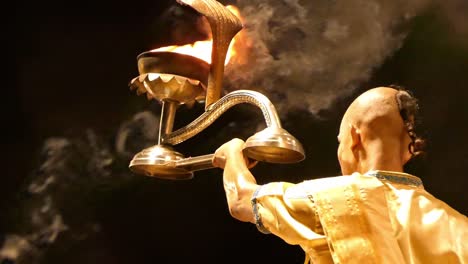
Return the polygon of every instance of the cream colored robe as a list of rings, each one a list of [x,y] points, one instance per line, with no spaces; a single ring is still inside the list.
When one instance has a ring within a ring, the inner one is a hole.
[[[252,201],[257,226],[261,232],[275,234],[290,244],[301,246],[306,253],[306,262],[317,263],[380,263],[468,263],[468,218],[425,191],[419,178],[409,174],[385,171],[372,171],[363,175],[358,173],[348,176],[333,177],[307,181],[297,184],[282,182],[271,183],[261,186],[253,196]]]

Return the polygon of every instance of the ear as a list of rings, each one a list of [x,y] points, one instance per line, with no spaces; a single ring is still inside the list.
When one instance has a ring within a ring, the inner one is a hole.
[[[354,149],[361,144],[361,134],[360,130],[355,127],[354,125],[350,125],[351,141],[351,149],[355,150]]]

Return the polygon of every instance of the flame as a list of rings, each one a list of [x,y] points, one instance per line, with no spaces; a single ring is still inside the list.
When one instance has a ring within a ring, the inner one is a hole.
[[[212,39],[201,41],[193,42],[195,43],[180,46],[176,45],[168,46],[155,49],[151,51],[169,52],[173,52],[181,54],[190,55],[196,57],[205,61],[211,65],[212,42],[213,43]],[[232,39],[226,55],[225,65],[227,65],[232,57],[235,56],[236,52],[234,48],[234,45],[236,41],[237,35]],[[227,8],[242,21],[242,17],[240,16],[240,12],[238,8],[232,5],[227,5],[226,8]]]

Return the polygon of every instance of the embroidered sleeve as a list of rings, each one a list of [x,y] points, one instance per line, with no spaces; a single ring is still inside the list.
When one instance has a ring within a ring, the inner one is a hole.
[[[265,228],[263,224],[259,213],[258,210],[257,196],[262,186],[261,186],[259,187],[258,187],[256,191],[255,191],[251,201],[254,215],[255,221],[256,226],[259,231],[265,234],[270,234],[271,232],[267,229]]]
[[[283,182],[274,182],[262,186],[258,188],[251,199],[256,225],[259,231],[266,234],[272,233],[280,237],[290,244],[310,244],[316,239],[322,239],[324,235],[317,232],[323,232],[316,216],[314,201],[303,190],[300,185]]]

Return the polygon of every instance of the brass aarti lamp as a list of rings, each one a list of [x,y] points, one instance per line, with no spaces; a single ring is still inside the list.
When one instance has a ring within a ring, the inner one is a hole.
[[[229,93],[221,98],[222,86],[224,74],[224,64],[229,46],[233,38],[242,28],[242,22],[222,4],[214,0],[178,0],[180,4],[188,5],[207,18],[211,28],[213,40],[211,57],[212,61],[211,65],[204,61],[195,57],[174,52],[152,51],[145,52],[137,56],[139,76],[130,81],[129,87],[139,94],[146,94],[148,98],[157,100],[162,106],[159,129],[158,141],[156,145],[142,150],[134,156],[130,163],[129,167],[133,172],[158,178],[175,180],[182,179],[191,179],[197,170],[213,168],[212,162],[213,154],[185,158],[184,155],[174,150],[173,146],[183,142],[199,133],[210,125],[220,116],[230,108],[238,104],[247,103],[257,106],[262,111],[267,127],[246,140],[243,151],[246,156],[254,160],[275,163],[294,163],[303,160],[305,156],[301,143],[293,136],[281,127],[279,118],[274,106],[266,96],[258,92],[249,90],[239,90]],[[205,112],[189,124],[173,132],[174,120],[177,108],[181,105],[189,105],[205,102]]]

